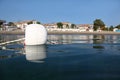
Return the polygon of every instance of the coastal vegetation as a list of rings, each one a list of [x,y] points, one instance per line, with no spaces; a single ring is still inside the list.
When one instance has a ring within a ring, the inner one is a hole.
[[[77,28],[75,24],[71,24],[71,25],[66,24],[65,27],[65,28],[70,29],[70,28],[73,29]],[[57,28],[61,28],[62,29],[64,24],[62,22],[58,22],[57,24]]]
[[[105,23],[100,19],[96,19],[95,21],[94,19],[93,26],[94,31],[99,30],[97,29],[104,30],[105,30]]]
[[[109,31],[113,31],[114,27],[112,26],[111,25],[108,29]]]
[[[120,24],[115,27],[116,28],[120,29]]]
[[[9,21],[8,26],[14,26],[16,25],[12,22],[10,22]]]
[[[63,24],[60,22],[58,22],[57,25],[57,27],[62,29],[63,28]]]
[[[33,24],[33,21],[31,21],[26,24],[30,25],[28,24]],[[35,23],[40,24],[42,23],[38,21]]]
[[[111,26],[113,25],[109,26],[105,26],[107,25],[100,19],[96,19],[93,21],[92,28],[91,26],[87,28],[89,29],[93,29],[95,31],[99,30],[104,31],[113,31],[113,29],[118,28],[116,29],[120,29],[120,24],[116,26]],[[57,28],[62,29],[80,29],[78,26],[78,25],[71,23],[67,22],[69,23],[59,22],[58,22],[56,23],[57,27]],[[6,26],[17,26],[15,23],[17,22],[6,22],[6,20],[1,20],[0,18],[0,25],[1,31],[3,27],[4,28]],[[36,24],[40,24],[42,23],[38,21],[34,22],[33,20],[27,22],[28,26],[30,24],[38,23]],[[19,22],[18,21],[18,23],[19,23]]]
[[[71,24],[71,28],[73,29],[77,27],[76,26],[75,24]]]
[[[0,29],[2,26],[6,21],[4,20],[0,20]]]

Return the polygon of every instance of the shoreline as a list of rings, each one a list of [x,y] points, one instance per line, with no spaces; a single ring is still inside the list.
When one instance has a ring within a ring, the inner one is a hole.
[[[116,32],[108,31],[96,32],[97,31],[91,32],[87,32],[89,31],[83,32],[77,32],[63,31],[48,31],[48,34],[57,34],[55,35],[60,34],[81,34],[94,35],[120,35],[120,32]],[[23,31],[0,31],[0,35],[24,35],[26,33]]]
[[[48,34],[75,34],[86,35],[84,34],[89,35],[120,35],[120,32],[116,32],[108,31],[96,32],[97,31],[91,32],[87,32],[89,31],[83,32],[71,32],[67,31],[65,32],[57,31],[53,31],[55,32],[48,32]]]

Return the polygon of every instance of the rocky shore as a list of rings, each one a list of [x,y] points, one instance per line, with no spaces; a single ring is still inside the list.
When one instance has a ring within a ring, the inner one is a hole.
[[[120,33],[118,32],[107,31],[97,32],[96,31],[92,32],[87,32],[89,31],[83,32],[77,32],[63,31],[48,31],[48,34],[96,34],[100,35],[98,34],[105,35],[120,35]],[[0,31],[0,35],[3,34],[9,35],[13,34],[18,35],[24,35],[26,33],[23,31],[18,30],[16,31]]]

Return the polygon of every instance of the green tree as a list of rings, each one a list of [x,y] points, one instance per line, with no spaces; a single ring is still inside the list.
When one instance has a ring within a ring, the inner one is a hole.
[[[104,30],[105,31],[109,31],[109,27],[105,27]]]
[[[63,24],[60,22],[58,22],[57,25],[58,28],[63,28]]]
[[[66,28],[69,28],[69,25],[67,23]]]
[[[100,19],[96,19],[95,21],[94,19],[94,23],[93,27],[94,31],[95,31],[100,28],[101,30],[105,30],[105,26],[104,22]]]
[[[76,25],[75,24],[71,24],[71,28],[76,28]]]
[[[9,21],[8,26],[14,26],[16,25],[12,22],[10,22]]]
[[[3,23],[7,22],[4,20],[0,20],[0,27],[2,27]]]
[[[112,26],[110,26],[109,29],[109,31],[113,31],[114,27]]]
[[[37,21],[37,24],[41,24],[42,23]]]
[[[116,28],[120,29],[120,24],[115,27]]]
[[[30,25],[28,24],[33,24],[33,21],[31,21],[26,24]]]

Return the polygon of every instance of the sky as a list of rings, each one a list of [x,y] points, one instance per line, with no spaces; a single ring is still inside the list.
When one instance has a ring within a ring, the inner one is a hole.
[[[115,26],[119,24],[120,24],[120,0],[0,0],[0,20],[5,20],[8,22],[15,22],[25,20],[36,20],[41,22],[42,23],[46,23],[63,22],[70,22],[74,24],[93,24],[93,21],[96,19],[101,19],[107,26],[111,26],[111,25]]]

